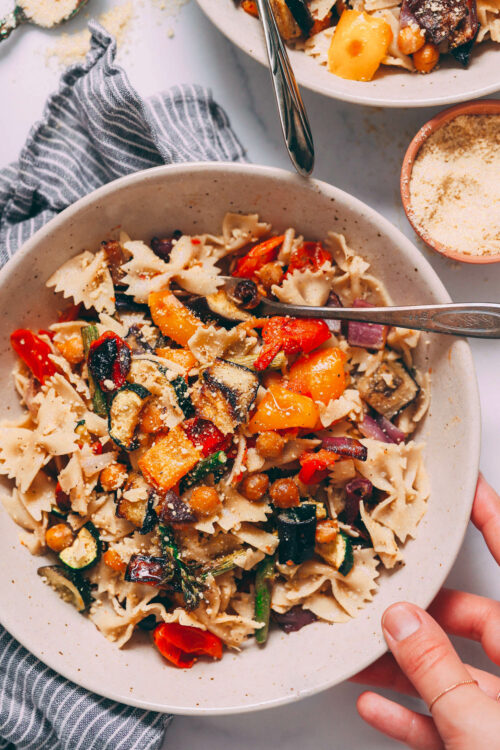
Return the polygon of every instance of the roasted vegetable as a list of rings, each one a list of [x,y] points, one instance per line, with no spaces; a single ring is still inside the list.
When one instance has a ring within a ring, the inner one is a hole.
[[[325,437],[322,442],[322,447],[339,455],[356,459],[362,461],[366,461],[367,457],[367,448],[357,439],[346,437]]]
[[[178,405],[187,419],[194,416],[195,411],[186,382],[182,376],[178,376],[171,381],[171,386],[174,390]]]
[[[12,347],[16,353],[28,367],[36,379],[43,385],[45,380],[53,376],[56,372],[56,368],[54,364],[50,359],[51,351],[49,344],[31,331],[27,329],[18,329],[11,334],[10,339]]]
[[[301,465],[301,469],[299,473],[299,480],[305,484],[317,484],[327,478],[328,468],[334,464],[338,460],[339,456],[330,450],[321,449],[315,452],[305,452],[301,455],[299,460]]]
[[[260,303],[260,297],[256,283],[250,279],[241,279],[229,293],[232,300],[241,308],[245,310],[252,310]]]
[[[330,72],[344,79],[363,81],[370,81],[386,56],[392,39],[392,31],[390,26],[383,18],[374,16],[361,11],[348,9],[343,11],[339,22],[336,27],[328,53],[328,68]]]
[[[187,503],[182,500],[176,492],[170,490],[165,494],[163,502],[159,511],[160,522],[164,525],[168,525],[172,523],[188,523],[196,521],[196,516]]]
[[[307,36],[311,30],[314,22],[307,3],[303,0],[286,0],[287,5],[294,19],[304,35]]]
[[[233,552],[215,559],[205,565],[202,572],[203,577],[206,577],[210,575],[216,577],[236,568],[238,565],[238,561],[244,559],[246,555],[246,549],[238,549]]]
[[[358,379],[357,385],[361,398],[374,409],[389,420],[415,399],[419,392],[419,387],[400,360],[383,360],[377,369],[370,375],[365,375]]]
[[[109,434],[113,441],[121,448],[126,451],[133,451],[137,446],[137,441],[135,437],[135,431],[139,421],[140,413],[146,401],[151,395],[149,391],[141,385],[133,383],[129,383],[124,386],[114,395],[110,404],[109,413]]]
[[[128,379],[132,382],[139,384],[146,388],[153,396],[157,397],[158,405],[178,416],[182,414],[186,417],[194,416],[194,408],[189,395],[188,387],[184,378],[180,375],[171,380],[167,375],[168,366],[164,367],[154,360],[140,359],[133,359]]]
[[[203,419],[198,416],[183,423],[183,428],[186,434],[191,441],[200,451],[205,458],[219,450],[226,450],[230,445],[232,441],[232,436],[225,436],[211,421]]]
[[[125,340],[134,355],[154,354],[154,351],[152,347],[148,342],[141,330],[140,326],[136,324],[130,327],[125,338]]]
[[[217,292],[207,296],[206,301],[211,311],[220,317],[228,320],[240,322],[251,319],[251,314],[239,308],[222,289]]]
[[[315,615],[310,610],[305,609],[300,605],[296,605],[285,613],[272,612],[273,619],[285,633],[295,632],[299,630],[303,627],[316,621],[317,619]]]
[[[450,40],[450,53],[465,67],[469,66],[470,56],[479,31],[479,26],[477,12],[477,5],[476,0],[467,0],[467,14],[463,21],[452,34]]]
[[[165,560],[163,557],[158,557],[139,554],[134,554],[130,559],[125,574],[125,580],[129,582],[142,583],[156,586],[160,586],[164,584],[166,575]]]
[[[298,319],[277,316],[268,319],[264,324],[262,330],[263,345],[258,358],[254,364],[256,370],[265,370],[281,350],[286,354],[309,353],[330,338],[330,332],[325,322],[321,320],[307,319]]]
[[[88,373],[89,387],[92,399],[94,412],[103,417],[107,417],[107,410],[106,399],[102,390],[94,378],[90,368],[88,368]],[[81,329],[81,333],[86,359],[88,357],[91,344],[99,338],[97,326],[92,324]]]
[[[180,425],[179,425],[169,431],[167,435],[159,439],[139,460],[139,466],[147,481],[163,492],[173,488],[202,458],[202,454],[189,439]]]
[[[334,551],[333,563],[341,575],[346,576],[352,569],[354,562],[352,544],[350,539],[347,535],[340,531],[337,535],[334,542],[332,543]]]
[[[153,320],[163,334],[182,346],[186,346],[192,335],[204,324],[168,290],[157,292],[152,292],[149,296],[148,302]]]
[[[290,369],[288,383],[288,387],[323,403],[328,404],[330,400],[338,398],[344,392],[346,385],[346,376],[344,370],[344,364],[347,356],[338,348],[330,348],[299,357]]]
[[[258,359],[258,355],[252,354],[246,355],[234,355],[227,360],[251,370],[255,370],[255,363]],[[266,368],[269,370],[282,370],[285,366],[287,362],[286,356],[283,352],[279,352]]]
[[[263,625],[255,631],[255,635],[256,641],[260,644],[264,644],[268,636],[271,605],[271,599],[272,581],[275,574],[275,561],[274,557],[265,557],[258,565],[256,569],[255,584],[255,620]]]
[[[352,346],[364,348],[371,350],[380,350],[385,347],[387,335],[389,330],[388,326],[384,325],[355,321],[349,321],[347,324],[347,337],[348,343]],[[353,303],[353,307],[358,308],[369,308],[374,306],[362,299],[356,299]]]
[[[124,339],[111,331],[107,331],[90,344],[87,359],[88,367],[95,381],[104,392],[114,392],[123,386],[131,366],[131,349]]]
[[[279,564],[285,564],[290,561],[295,564],[300,564],[313,556],[315,545],[316,517],[316,510],[313,503],[305,503],[299,506],[280,513],[277,518],[277,527],[279,539],[278,556]]]
[[[297,248],[291,253],[286,275],[287,276],[297,270],[304,270],[308,269],[312,271],[316,271],[324,265],[332,262],[332,257],[330,253],[326,251],[321,242],[305,242]]]
[[[147,534],[154,528],[158,520],[158,518],[155,507],[158,502],[158,496],[152,488],[148,493],[147,498],[133,502],[122,495],[117,504],[116,511],[116,515],[121,518],[126,519],[137,527],[140,534]]]
[[[69,570],[57,565],[52,566],[43,566],[38,569],[38,575],[49,585],[54,589],[63,600],[72,604],[76,607],[78,611],[83,612],[87,609],[90,604],[92,599],[90,585],[89,581],[77,572]]]
[[[249,411],[255,399],[259,385],[258,377],[251,370],[235,363],[218,358],[213,365],[204,370],[202,374],[203,384],[198,395],[197,405],[197,411],[200,416],[213,422],[222,433],[226,434],[234,431],[238,425],[246,419]]]
[[[197,365],[197,360],[190,350],[183,348],[175,349],[168,347],[158,347],[156,350],[156,355],[181,366],[188,372]],[[168,361],[165,366],[168,367]]]
[[[314,429],[319,419],[319,410],[312,399],[287,389],[279,385],[271,385],[266,394],[259,404],[255,413],[248,424],[249,431],[255,433],[270,430],[290,429],[296,427]]]
[[[266,240],[256,245],[248,252],[243,257],[238,260],[232,273],[233,276],[248,279],[252,279],[263,266],[273,260],[277,257],[279,248],[284,239],[284,235],[280,235]],[[278,14],[274,13],[281,33],[281,14],[288,19],[291,18],[293,23],[293,18],[284,0],[272,0],[273,10],[278,9]],[[290,38],[283,34],[281,35],[285,38]]]
[[[468,5],[467,0],[442,0],[438,3],[433,0],[404,0],[401,13],[405,19],[408,13],[426,33],[426,39],[436,45],[451,38],[454,32],[466,20],[468,13]]]
[[[182,478],[180,484],[180,489],[181,493],[185,492],[187,489],[212,474],[215,482],[219,481],[223,474],[226,470],[227,456],[224,451],[218,451],[199,461],[195,468]]]
[[[160,525],[159,528],[162,547],[166,560],[166,569],[171,581],[183,593],[186,609],[191,610],[196,608],[199,604],[206,586],[204,579],[200,576],[189,566],[180,559],[178,549],[173,531],[169,526]]]
[[[155,644],[162,655],[178,668],[191,668],[199,656],[208,656],[214,659],[222,659],[223,644],[220,638],[212,633],[195,627],[181,625],[177,623],[161,623],[156,628],[153,636]]]
[[[372,497],[373,487],[371,481],[363,477],[356,477],[347,483],[345,487],[345,506],[341,518],[345,523],[350,525],[354,524],[358,517],[361,501],[366,502]]]
[[[66,548],[59,554],[59,558],[64,565],[73,570],[82,571],[91,567],[99,560],[102,547],[98,531],[93,524],[89,521],[78,532],[72,545]]]

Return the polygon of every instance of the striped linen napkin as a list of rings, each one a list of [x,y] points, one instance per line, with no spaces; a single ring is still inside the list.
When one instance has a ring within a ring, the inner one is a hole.
[[[117,45],[103,28],[91,21],[92,46],[85,63],[72,66],[63,75],[59,91],[49,98],[42,120],[33,127],[18,162],[0,171],[0,267],[4,264],[33,233],[64,208],[96,188],[118,177],[153,166],[188,161],[245,161],[245,152],[231,129],[226,114],[213,100],[210,92],[199,86],[177,86],[146,101],[135,92],[123,71],[113,63]],[[172,717],[123,705],[90,693],[63,678],[39,661],[19,644],[0,625],[0,750],[156,750]]]

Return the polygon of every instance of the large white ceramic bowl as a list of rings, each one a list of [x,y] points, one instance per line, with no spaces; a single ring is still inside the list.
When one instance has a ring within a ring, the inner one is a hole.
[[[33,557],[18,542],[18,529],[4,511],[0,509],[0,588],[2,592],[1,622],[20,642],[51,667],[78,684],[113,699],[146,708],[188,714],[221,714],[254,710],[298,700],[346,679],[381,655],[385,648],[380,626],[381,613],[391,603],[405,598],[426,607],[441,586],[457,555],[468,521],[478,468],[479,438],[479,405],[471,353],[465,340],[435,336],[419,351],[419,367],[433,370],[432,406],[417,439],[427,441],[426,462],[433,488],[428,511],[419,527],[417,539],[405,546],[406,566],[389,576],[382,573],[379,593],[359,617],[342,626],[316,623],[288,636],[274,629],[264,649],[251,644],[240,653],[226,653],[220,663],[198,663],[192,670],[180,671],[164,662],[145,634],[121,651],[104,639],[91,623],[58,598],[35,573],[44,560]],[[116,181],[91,194],[60,214],[30,240],[0,274],[1,325],[0,368],[2,391],[0,418],[19,411],[10,372],[14,361],[9,345],[9,332],[19,326],[37,329],[50,323],[62,301],[44,287],[44,282],[61,263],[84,248],[95,249],[111,228],[121,224],[134,238],[147,238],[180,228],[187,232],[218,232],[225,211],[258,212],[279,231],[292,224],[307,237],[320,239],[332,228],[345,234],[350,244],[371,260],[373,271],[385,281],[396,303],[445,302],[450,299],[434,271],[410,241],[377,213],[344,192],[320,182],[304,180],[282,170],[247,165],[195,164],[154,168]]]
[[[409,108],[451,104],[486,95],[500,90],[500,48],[498,44],[488,42],[477,45],[474,49],[469,68],[465,70],[450,56],[446,56],[439,69],[428,75],[420,75],[397,68],[382,66],[377,73],[375,79],[369,82],[361,82],[345,80],[330,73],[313,59],[301,51],[289,49],[290,60],[298,83],[307,88],[334,99],[372,106]],[[242,50],[261,63],[267,65],[267,58],[260,21],[245,13],[234,0],[197,0],[200,7],[221,32]]]

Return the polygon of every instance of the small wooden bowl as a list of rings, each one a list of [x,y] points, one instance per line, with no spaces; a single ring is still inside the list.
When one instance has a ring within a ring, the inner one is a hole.
[[[486,114],[493,114],[500,115],[500,100],[491,99],[468,102],[453,107],[441,112],[426,123],[417,133],[410,143],[403,160],[400,181],[401,198],[406,215],[415,232],[430,248],[451,259],[468,263],[480,264],[500,262],[500,254],[474,257],[464,255],[453,248],[444,245],[436,240],[415,223],[411,207],[410,182],[414,162],[421,147],[428,137],[435,132],[446,123],[461,115],[473,114],[477,115]]]

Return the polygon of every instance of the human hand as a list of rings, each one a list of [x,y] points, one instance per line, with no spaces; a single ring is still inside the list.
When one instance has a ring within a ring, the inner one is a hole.
[[[384,635],[391,652],[354,677],[353,681],[391,689],[407,694],[420,696],[431,709],[432,718],[410,710],[373,692],[364,692],[358,697],[357,708],[362,718],[374,728],[416,750],[500,750],[500,677],[463,663],[444,632],[479,641],[491,661],[500,666],[500,603],[477,595],[443,589],[426,612],[413,604],[397,603],[387,609],[382,619]],[[472,521],[481,532],[495,560],[500,566],[500,498],[480,475],[472,512]]]

